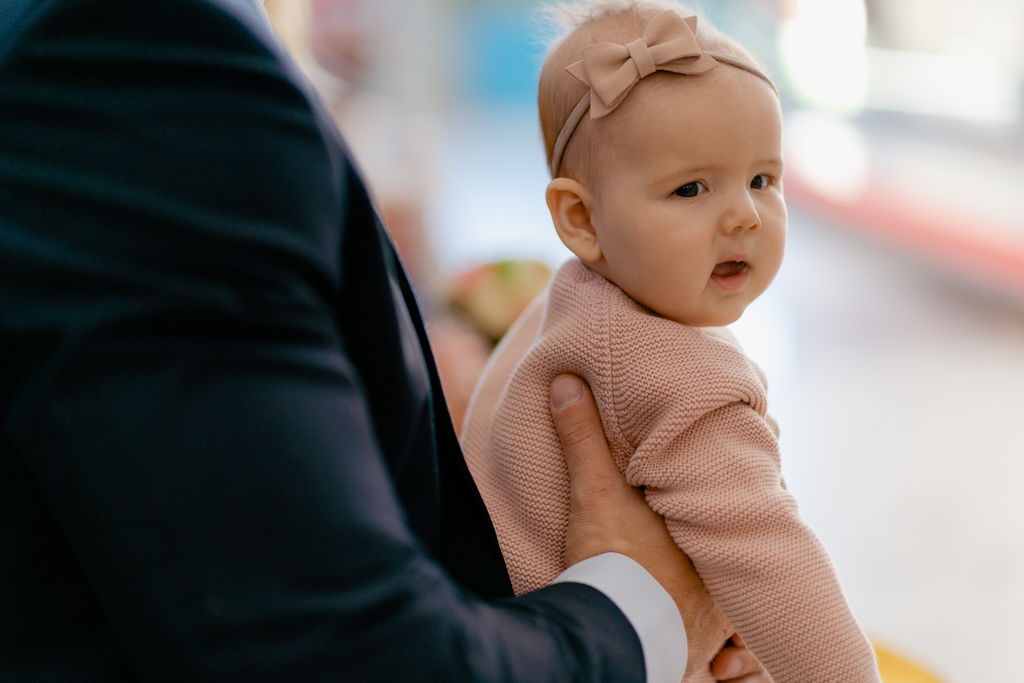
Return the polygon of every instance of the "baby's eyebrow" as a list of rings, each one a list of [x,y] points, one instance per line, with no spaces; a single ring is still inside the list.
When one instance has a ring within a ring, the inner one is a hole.
[[[660,176],[656,182],[660,182],[677,181],[688,176],[694,175],[698,175],[705,172],[718,170],[720,167],[713,165],[695,165],[697,166],[675,167],[670,169]]]
[[[781,168],[785,167],[782,158],[778,157],[772,157],[764,159],[755,162],[755,166],[759,166],[762,167],[767,166]]]
[[[659,175],[655,182],[659,183],[673,181],[678,181],[689,176],[695,176],[707,172],[714,172],[722,170],[727,165],[711,164],[700,164],[692,166],[673,167],[669,169],[664,173]],[[782,169],[784,166],[783,160],[779,157],[769,157],[753,162],[751,167],[755,169],[760,168],[767,168],[771,170]]]

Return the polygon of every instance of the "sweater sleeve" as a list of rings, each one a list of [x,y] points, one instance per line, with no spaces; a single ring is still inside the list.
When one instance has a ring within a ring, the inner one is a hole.
[[[656,426],[639,445],[626,471],[634,485],[644,486],[650,506],[664,517],[674,539],[690,557],[717,603],[751,650],[765,666],[776,683],[805,683],[809,681],[879,681],[872,650],[848,607],[828,555],[810,528],[800,519],[795,500],[782,486],[776,437],[766,419],[747,402],[731,401],[710,410],[693,421],[673,419],[673,412],[682,409],[676,401],[665,405]],[[686,427],[671,435],[665,431],[681,423]]]

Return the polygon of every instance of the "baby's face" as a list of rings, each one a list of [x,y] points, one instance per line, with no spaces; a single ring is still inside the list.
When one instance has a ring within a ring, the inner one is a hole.
[[[778,100],[767,84],[742,71],[722,64],[700,77],[672,76],[647,88],[641,83],[608,122],[612,134],[596,154],[591,217],[604,258],[597,269],[636,300],[665,317],[694,327],[732,324],[773,279],[782,261],[787,217],[782,188],[781,115]]]

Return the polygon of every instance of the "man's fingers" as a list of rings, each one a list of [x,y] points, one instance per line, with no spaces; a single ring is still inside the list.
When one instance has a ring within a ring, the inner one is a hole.
[[[589,491],[617,486],[622,478],[612,460],[596,404],[587,384],[574,375],[559,375],[552,383],[550,391],[552,417],[563,449],[573,489],[579,487]]]

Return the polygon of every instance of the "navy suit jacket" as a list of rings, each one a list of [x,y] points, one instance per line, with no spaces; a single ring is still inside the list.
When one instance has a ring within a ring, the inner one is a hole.
[[[332,123],[272,40],[259,12],[246,0],[3,0],[0,4],[0,615],[0,681],[59,680],[631,681],[644,678],[639,642],[621,612],[600,592],[566,583],[513,600],[491,525],[461,458],[410,287]]]

